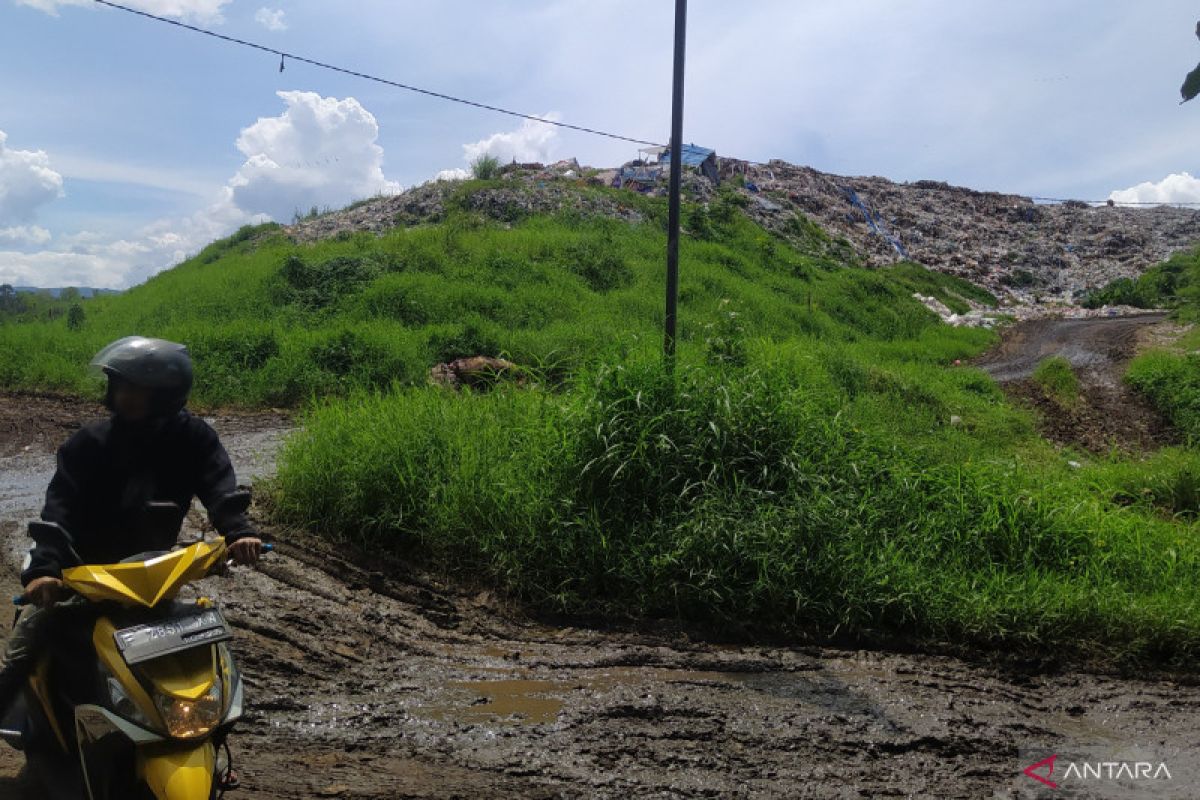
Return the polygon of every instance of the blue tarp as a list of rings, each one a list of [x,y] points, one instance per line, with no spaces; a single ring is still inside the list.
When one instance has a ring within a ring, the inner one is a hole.
[[[861,213],[872,232],[888,241],[899,255],[907,259],[909,257],[901,241],[888,230],[881,216],[869,209],[861,200],[855,191],[849,187],[843,187],[843,191],[851,204]]]
[[[620,173],[620,177],[622,181],[635,181],[653,183],[657,181],[662,174],[662,168],[644,167],[623,167]]]
[[[681,161],[684,166],[698,167],[711,156],[715,155],[715,150],[694,145],[683,145],[681,148]],[[671,159],[671,152],[669,149],[661,155],[659,163],[669,164]]]

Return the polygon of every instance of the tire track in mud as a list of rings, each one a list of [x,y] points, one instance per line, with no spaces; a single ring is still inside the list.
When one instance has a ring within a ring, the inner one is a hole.
[[[1135,352],[1139,335],[1145,327],[1165,322],[1167,313],[1149,313],[1125,317],[1099,317],[1076,319],[1043,318],[1016,324],[1005,331],[1000,344],[975,362],[998,382],[1003,383],[1030,378],[1039,362],[1047,357],[1061,356],[1067,359],[1075,370],[1093,376],[1096,382],[1114,386],[1120,384],[1123,368]]]
[[[998,382],[1014,401],[1037,411],[1042,436],[1058,444],[1079,447],[1097,453],[1110,451],[1114,446],[1127,451],[1142,452],[1177,443],[1179,438],[1166,419],[1140,395],[1123,382],[1124,374],[1141,341],[1166,328],[1174,328],[1163,312],[1124,317],[1071,319],[1044,318],[1015,324],[1004,331],[1000,344],[973,362]],[[1080,383],[1079,402],[1069,406],[1053,399],[1031,377],[1042,359],[1060,355],[1069,362]]]
[[[947,657],[811,647],[725,646],[692,640],[682,633],[641,633],[544,624],[482,592],[470,592],[306,536],[280,532],[280,549],[255,570],[241,568],[205,580],[200,589],[220,602],[239,633],[234,645],[247,679],[248,713],[232,743],[245,788],[229,796],[246,798],[653,797],[1022,797],[1021,752],[1089,744],[1152,746],[1170,752],[1175,780],[1200,788],[1200,757],[1190,746],[1200,732],[1200,688],[1167,680],[1132,680],[1088,674],[1022,674]],[[36,513],[53,461],[51,446],[0,440],[0,536],[7,559],[0,590],[16,589],[15,555],[24,547],[23,521]],[[278,418],[219,416],[214,420],[242,477],[267,474],[287,421]],[[21,797],[16,780],[20,756],[0,750],[0,797]],[[65,412],[0,396],[0,417]],[[81,405],[66,411],[83,419],[90,410]]]

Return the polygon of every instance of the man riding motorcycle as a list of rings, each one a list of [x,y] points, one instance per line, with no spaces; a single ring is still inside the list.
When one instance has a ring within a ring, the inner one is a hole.
[[[53,607],[62,594],[62,569],[77,557],[85,563],[112,563],[142,552],[169,550],[175,545],[184,517],[195,496],[200,499],[235,563],[255,564],[263,544],[244,513],[245,501],[237,502],[235,473],[214,429],[184,408],[193,383],[192,364],[185,345],[132,335],[109,344],[96,355],[90,366],[108,378],[105,405],[112,417],[86,426],[71,436],[58,450],[56,471],[49,485],[41,520],[60,525],[70,538],[72,555],[45,541],[31,548],[21,575],[25,597],[37,605],[25,608],[10,637],[0,672],[0,714],[13,703],[45,647],[72,615],[66,607]]]

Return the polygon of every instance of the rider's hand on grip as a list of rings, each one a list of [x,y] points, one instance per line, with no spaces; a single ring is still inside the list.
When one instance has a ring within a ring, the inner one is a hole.
[[[258,537],[244,537],[229,545],[228,552],[234,562],[241,565],[253,565],[257,563],[260,553],[269,551],[273,548],[269,545],[265,545]]]
[[[25,588],[24,597],[28,602],[32,602],[40,606],[45,607],[52,605],[59,600],[63,592],[63,585],[61,579],[48,576],[33,579]]]

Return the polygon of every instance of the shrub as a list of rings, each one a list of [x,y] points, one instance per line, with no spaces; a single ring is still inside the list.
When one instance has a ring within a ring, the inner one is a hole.
[[[569,246],[564,255],[566,264],[569,270],[576,275],[593,291],[603,293],[630,286],[634,281],[634,274],[617,248],[609,242],[589,238]]]
[[[335,304],[342,296],[360,289],[371,281],[380,271],[376,264],[361,256],[338,256],[316,263],[310,263],[293,252],[284,259],[279,272],[278,294],[281,301],[302,306],[311,309],[320,309]]]
[[[704,349],[706,360],[709,364],[740,367],[747,364],[746,334],[745,327],[739,318],[740,314],[732,309],[728,299],[722,299],[718,309],[718,321],[704,325]]]
[[[473,320],[459,325],[441,326],[429,334],[428,347],[435,362],[448,362],[460,358],[478,355],[499,356],[501,349],[494,329],[480,320]]]
[[[471,165],[471,170],[473,178],[480,180],[492,180],[499,177],[500,168],[501,166],[499,160],[494,156],[486,153],[480,155]]]
[[[1005,275],[1001,279],[1001,283],[1016,288],[1029,288],[1035,285],[1037,280],[1034,274],[1027,269],[1019,268]]]
[[[1177,308],[1184,318],[1195,319],[1200,308],[1200,248],[1178,253],[1166,261],[1151,268],[1135,279],[1119,278],[1106,286],[1089,292],[1083,304],[1091,309],[1106,305],[1127,305],[1139,308]]]

